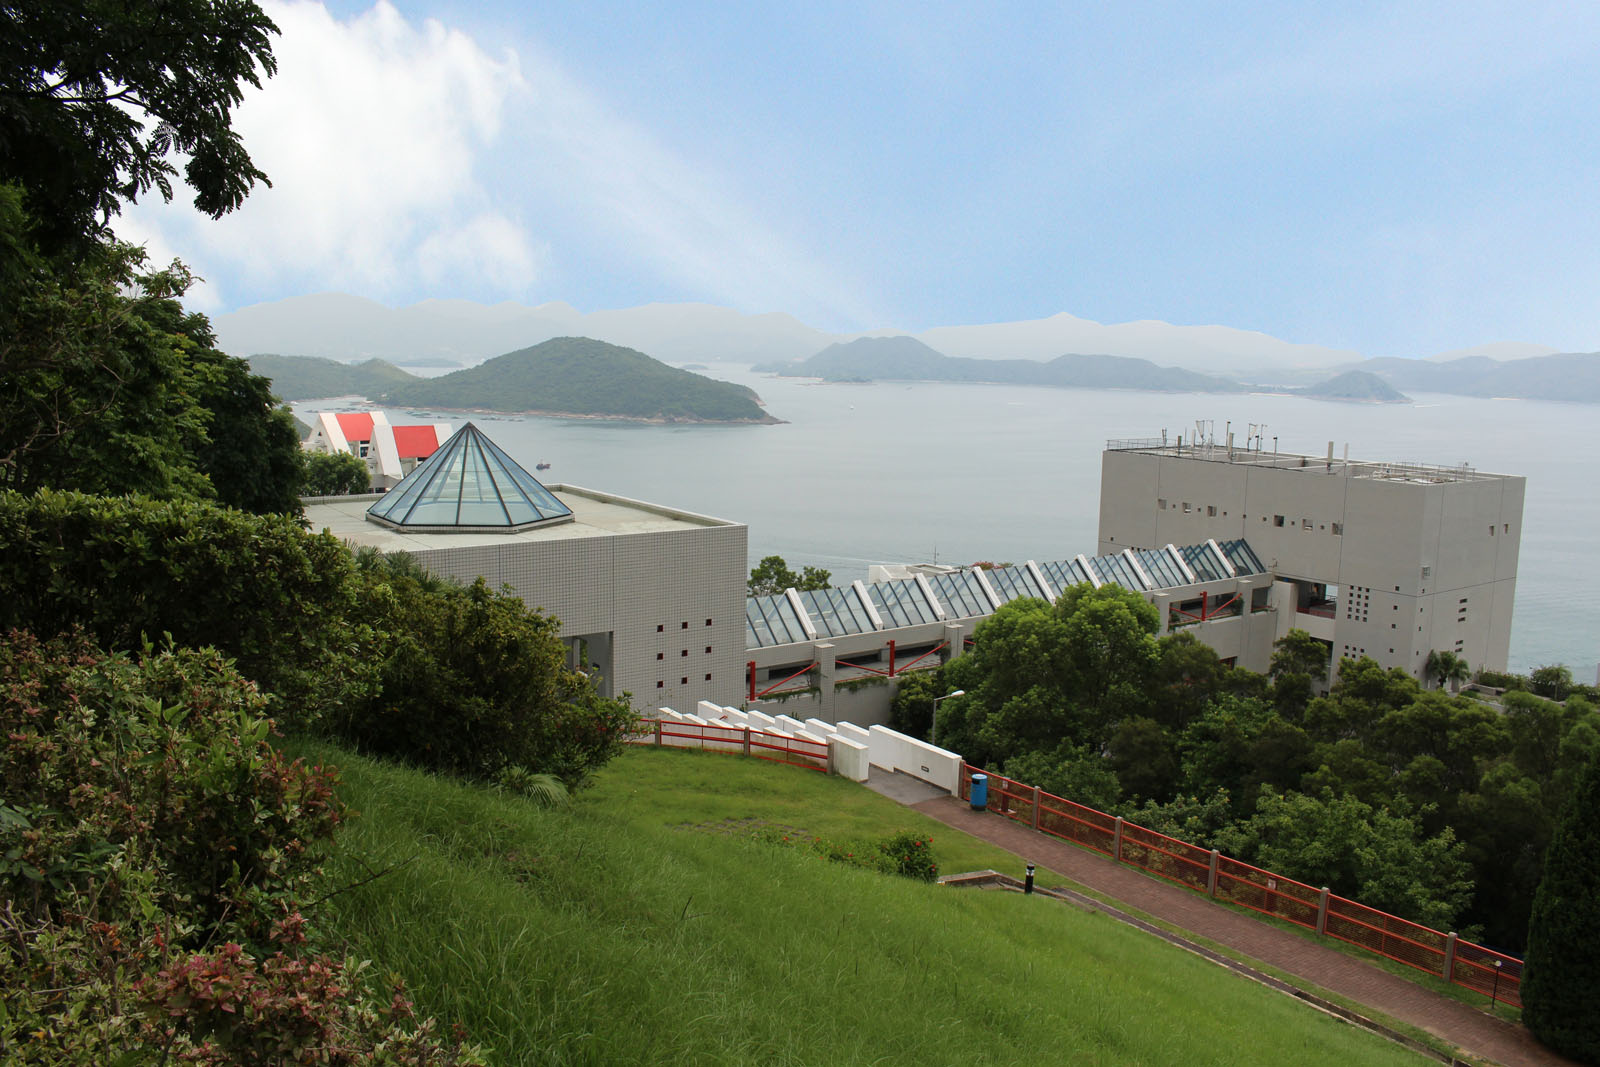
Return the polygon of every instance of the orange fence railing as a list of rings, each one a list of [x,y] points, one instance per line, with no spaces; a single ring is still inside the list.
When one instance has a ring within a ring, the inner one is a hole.
[[[761,759],[827,772],[829,765],[828,743],[733,725],[684,723],[672,720],[647,718],[640,720],[639,732],[627,739],[632,744],[698,748],[705,750],[737,753]]]
[[[963,763],[959,795],[969,800],[973,773],[987,773],[986,809],[1211,897],[1282,920],[1401,963],[1520,1008],[1521,960],[1366,906],[1331,893],[1072,802],[1020,782]]]

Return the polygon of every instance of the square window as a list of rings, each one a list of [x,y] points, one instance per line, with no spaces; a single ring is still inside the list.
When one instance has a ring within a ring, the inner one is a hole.
[[[1331,523],[1332,528],[1331,532],[1335,535],[1339,535],[1342,536],[1342,523],[1338,522]]]
[[[1276,527],[1283,527],[1285,524],[1284,515],[1273,515],[1273,525]]]
[[[657,632],[659,633],[664,632],[664,624],[658,624],[656,633]]]
[[[681,657],[687,657],[688,653],[686,648],[680,652]]]
[[[713,625],[713,621],[710,617],[705,620],[705,625],[709,627]]]
[[[683,629],[687,629],[688,625],[689,624],[685,621],[681,623],[681,628]]]
[[[712,680],[712,674],[708,673],[704,675],[704,680],[708,682]]]
[[[682,684],[686,685],[688,680],[687,677],[683,677],[682,679],[681,677],[681,684]]]
[[[1217,508],[1214,506],[1207,506],[1207,513],[1208,517],[1216,517],[1217,513]]]
[[[704,650],[705,654],[712,654],[712,646],[705,646]]]
[[[657,689],[664,688],[664,682],[659,680],[658,679],[657,685]]]
[[[1183,502],[1182,507],[1183,513],[1187,514],[1191,512],[1191,506],[1189,502]]]
[[[664,653],[657,652],[657,660],[664,660]]]
[[[1164,498],[1158,498],[1157,505],[1159,510],[1165,510],[1167,507],[1167,500]]]
[[[1309,531],[1313,529],[1313,525],[1311,519],[1302,519],[1302,530]]]

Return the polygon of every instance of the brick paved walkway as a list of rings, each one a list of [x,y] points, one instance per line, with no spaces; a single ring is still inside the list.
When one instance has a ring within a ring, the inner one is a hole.
[[[1526,1030],[1302,936],[1240,914],[1191,891],[1168,884],[1103,857],[994,814],[972,811],[968,803],[946,795],[930,799],[903,798],[917,811],[1063,875],[1088,888],[1195,935],[1229,947],[1246,956],[1442,1038],[1475,1057],[1509,1065],[1569,1065],[1573,1063],[1538,1044]]]

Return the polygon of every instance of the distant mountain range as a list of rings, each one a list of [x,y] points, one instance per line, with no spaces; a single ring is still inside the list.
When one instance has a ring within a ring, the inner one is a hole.
[[[1600,402],[1600,353],[1568,353],[1535,356],[1506,361],[1478,355],[1441,362],[1390,358],[1369,359],[1352,368],[1371,374],[1402,390],[1476,396],[1588,402]]]
[[[350,366],[315,357],[256,356],[249,359],[255,372],[272,379],[274,391],[285,401],[356,394],[391,406],[532,413],[659,422],[712,422],[767,423],[781,421],[763,411],[757,395],[748,388],[671,367],[637,351],[585,338],[557,338],[485,361],[475,367],[432,378],[418,378],[378,359]]]
[[[912,337],[862,338],[833,345],[804,360],[760,364],[753,368],[759,372],[842,381],[906,380],[1034,385],[1083,389],[1123,389],[1166,392],[1243,393],[1252,387],[1240,382],[1173,367],[1163,367],[1144,359],[1106,355],[1066,354],[1047,361],[1021,359],[983,360],[945,355]],[[1374,375],[1353,370],[1328,381],[1305,388],[1284,390],[1311,397],[1369,402],[1408,402],[1407,398]]]
[[[1546,346],[1504,341],[1441,354],[1426,360],[1383,358],[1363,360],[1357,352],[1289,343],[1265,334],[1219,326],[1181,326],[1151,321],[1106,325],[1064,314],[1022,322],[934,328],[915,335],[896,330],[834,335],[782,314],[750,315],[705,304],[653,304],[629,309],[583,313],[561,302],[529,307],[509,302],[491,306],[456,300],[434,300],[399,309],[344,294],[323,293],[248,307],[212,320],[222,348],[235,354],[286,353],[366,366],[370,376],[405,374],[393,364],[418,367],[475,366],[488,358],[561,336],[583,336],[636,350],[671,363],[795,364],[834,352],[808,372],[824,377],[902,377],[1208,392],[1267,389],[1288,392],[1314,388],[1331,375],[1355,370],[1376,376],[1398,392],[1433,392],[1600,402],[1600,356],[1558,352]],[[879,369],[849,371],[835,348],[865,341],[896,341]],[[337,386],[335,370],[325,367],[327,385],[309,388],[319,395],[374,392],[376,384]],[[918,362],[931,356],[947,360],[936,373]],[[1368,385],[1350,386],[1365,399],[1383,398]]]
[[[641,350],[665,361],[760,363],[807,358],[832,344],[862,337],[913,336],[899,329],[840,334],[815,329],[786,314],[745,315],[730,309],[701,304],[654,304],[628,309],[583,313],[561,302],[529,307],[509,302],[491,306],[457,300],[431,300],[397,310],[346,294],[323,293],[252,306],[212,319],[222,349],[238,356],[271,351],[352,361],[376,358],[404,365],[455,362],[467,365],[556,336],[585,336]],[[1105,325],[1063,313],[1039,320],[930,329],[914,336],[941,353],[962,358],[1049,360],[1066,353],[1093,353],[1135,358],[1212,374],[1261,369],[1331,368],[1361,360],[1358,352],[1285,342],[1262,333],[1221,326],[1182,326],[1153,321]]]

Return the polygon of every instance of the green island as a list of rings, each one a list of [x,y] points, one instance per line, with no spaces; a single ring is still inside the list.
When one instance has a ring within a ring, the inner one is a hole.
[[[417,377],[382,359],[372,359],[359,363],[345,363],[321,357],[293,356],[264,353],[247,357],[252,372],[270,380],[273,392],[283,401],[291,401],[355,395],[365,397],[375,396],[395,386],[419,380]]]
[[[490,359],[479,365],[440,376],[393,385],[375,399],[388,405],[470,411],[491,411],[658,422],[773,423],[780,421],[764,411],[755,393],[747,387],[714,380],[669,366],[635,350],[586,338],[558,338]]]

